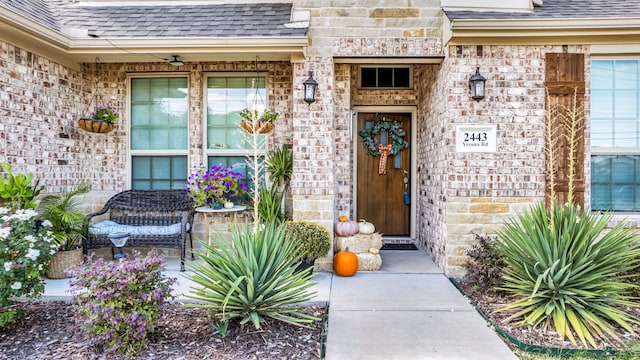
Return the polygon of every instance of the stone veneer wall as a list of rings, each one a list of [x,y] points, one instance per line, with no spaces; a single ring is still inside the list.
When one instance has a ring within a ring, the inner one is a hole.
[[[437,264],[452,276],[464,274],[464,251],[473,241],[473,234],[493,234],[505,217],[514,214],[525,206],[544,197],[544,144],[545,64],[544,57],[547,52],[585,52],[588,62],[588,48],[583,46],[483,46],[483,56],[478,58],[476,46],[448,46],[444,63],[436,75],[431,68],[425,74],[425,82],[435,81],[436,87],[426,85],[425,95],[437,101],[423,101],[427,127],[419,129],[421,136],[426,136],[427,148],[421,151],[419,163],[426,166],[420,170],[421,194],[426,194],[426,198],[420,199],[421,207],[419,220],[422,226],[419,241],[429,249]],[[493,153],[456,153],[455,148],[455,127],[459,124],[497,124],[497,151]],[[474,102],[469,96],[468,79],[474,72],[476,65],[480,66],[481,74],[487,78],[485,100]],[[589,168],[585,160],[587,174]]]

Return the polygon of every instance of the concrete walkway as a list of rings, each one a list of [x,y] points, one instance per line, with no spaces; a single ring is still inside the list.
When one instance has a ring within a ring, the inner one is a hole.
[[[360,272],[349,278],[334,276],[331,287],[326,353],[325,360],[370,360],[465,359],[517,360],[517,358],[423,251],[382,251],[382,268],[376,272]]]
[[[317,272],[312,280],[318,283],[311,289],[317,293],[311,303],[329,304],[328,329],[325,360],[372,360],[465,359],[517,360],[518,359],[434,264],[425,252],[419,251],[382,251],[382,268],[375,272],[358,272],[354,277],[338,277],[329,272]],[[167,262],[167,276],[178,278],[173,292],[177,301],[190,301],[184,296],[193,284],[179,271],[179,261],[172,259]],[[44,298],[51,300],[69,300],[68,280],[50,280],[46,281]]]

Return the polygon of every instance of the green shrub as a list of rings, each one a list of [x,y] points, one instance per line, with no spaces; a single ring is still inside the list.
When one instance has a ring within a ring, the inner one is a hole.
[[[498,245],[498,240],[494,237],[476,235],[475,236],[476,243],[466,250],[466,255],[470,258],[465,265],[466,272],[466,278],[474,288],[484,292],[488,291],[495,292],[497,287],[502,284],[502,277],[504,274],[505,261]]]
[[[177,279],[165,277],[162,273],[164,266],[164,259],[155,255],[155,251],[151,251],[145,258],[136,253],[134,259],[126,258],[118,262],[98,260],[71,272],[75,278],[70,282],[72,295],[73,311],[79,332],[90,345],[108,356],[118,353],[134,355],[146,346],[148,334],[154,332],[158,322],[166,314],[171,287]]]
[[[260,328],[267,317],[297,325],[308,324],[317,319],[300,312],[293,305],[310,299],[316,294],[306,291],[315,284],[310,281],[312,274],[308,272],[293,273],[300,260],[299,256],[292,256],[296,251],[295,244],[284,237],[284,228],[268,224],[254,232],[252,228],[246,227],[232,231],[231,244],[220,232],[212,238],[215,247],[203,243],[204,250],[195,252],[204,262],[193,263],[193,274],[186,276],[201,286],[193,288],[187,296],[204,304],[189,305],[210,309],[213,315],[221,323],[237,318],[242,325],[252,321],[256,329]]]
[[[294,242],[300,254],[302,260],[308,262],[314,261],[316,259],[327,254],[331,246],[331,235],[327,229],[317,224],[304,221],[287,221],[285,224],[285,237]]]
[[[630,229],[626,229],[620,224],[604,231],[612,216],[591,214],[572,204],[561,206],[554,204],[549,212],[543,203],[538,203],[507,223],[499,230],[500,248],[508,265],[502,290],[519,298],[514,302],[504,307],[499,311],[516,311],[507,320],[518,319],[517,325],[536,327],[553,327],[562,340],[566,337],[575,344],[575,334],[584,345],[596,347],[595,339],[604,339],[607,335],[616,338],[612,331],[615,323],[631,333],[639,320],[621,310],[624,306],[638,307],[638,303],[631,301],[628,295],[636,285],[624,282],[620,274],[637,267],[640,253],[640,244],[637,237]]]
[[[4,175],[0,176],[0,206],[4,203],[13,210],[20,209],[32,209],[36,208],[36,198],[45,187],[39,185],[39,180],[36,181],[33,186],[31,185],[33,177],[31,173],[14,175],[11,171],[11,164],[0,163],[0,168],[4,171]]]

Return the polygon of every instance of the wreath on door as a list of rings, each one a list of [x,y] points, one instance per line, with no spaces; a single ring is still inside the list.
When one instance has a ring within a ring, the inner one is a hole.
[[[386,131],[391,140],[387,143],[392,146],[389,155],[394,155],[398,153],[409,146],[408,142],[403,139],[406,133],[402,126],[402,123],[396,120],[391,120],[384,118],[377,120],[373,127],[361,130],[359,133],[361,140],[367,148],[370,155],[377,157],[381,157],[380,144],[376,136],[382,131]]]
[[[378,174],[381,175],[386,174],[386,164],[388,156],[397,154],[401,151],[409,146],[408,142],[403,139],[406,134],[403,128],[401,122],[395,120],[391,120],[384,118],[377,120],[374,126],[360,131],[359,134],[370,155],[377,157],[380,157]],[[384,130],[389,137],[386,145],[381,145],[377,139],[377,135]]]

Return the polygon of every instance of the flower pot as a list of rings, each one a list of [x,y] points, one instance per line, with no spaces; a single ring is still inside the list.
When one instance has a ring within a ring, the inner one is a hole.
[[[223,208],[223,203],[219,201],[214,201],[210,206],[211,208],[215,210],[219,210]]]
[[[246,131],[250,133],[254,133],[258,132],[259,133],[266,134],[272,132],[274,127],[272,122],[260,121],[245,120],[241,120],[240,126]]]
[[[79,127],[88,132],[97,133],[107,133],[112,131],[116,127],[113,123],[109,123],[105,121],[101,120],[97,120],[89,118],[82,118],[78,120]]]
[[[83,258],[82,247],[77,249],[68,251],[59,251],[50,259],[49,266],[46,276],[51,279],[64,279],[70,277],[66,272],[77,267],[81,264]]]
[[[313,272],[313,268],[314,266],[315,260],[307,261],[308,260],[304,260],[299,264],[298,264],[294,271],[294,273],[298,273],[306,271],[309,272]]]

